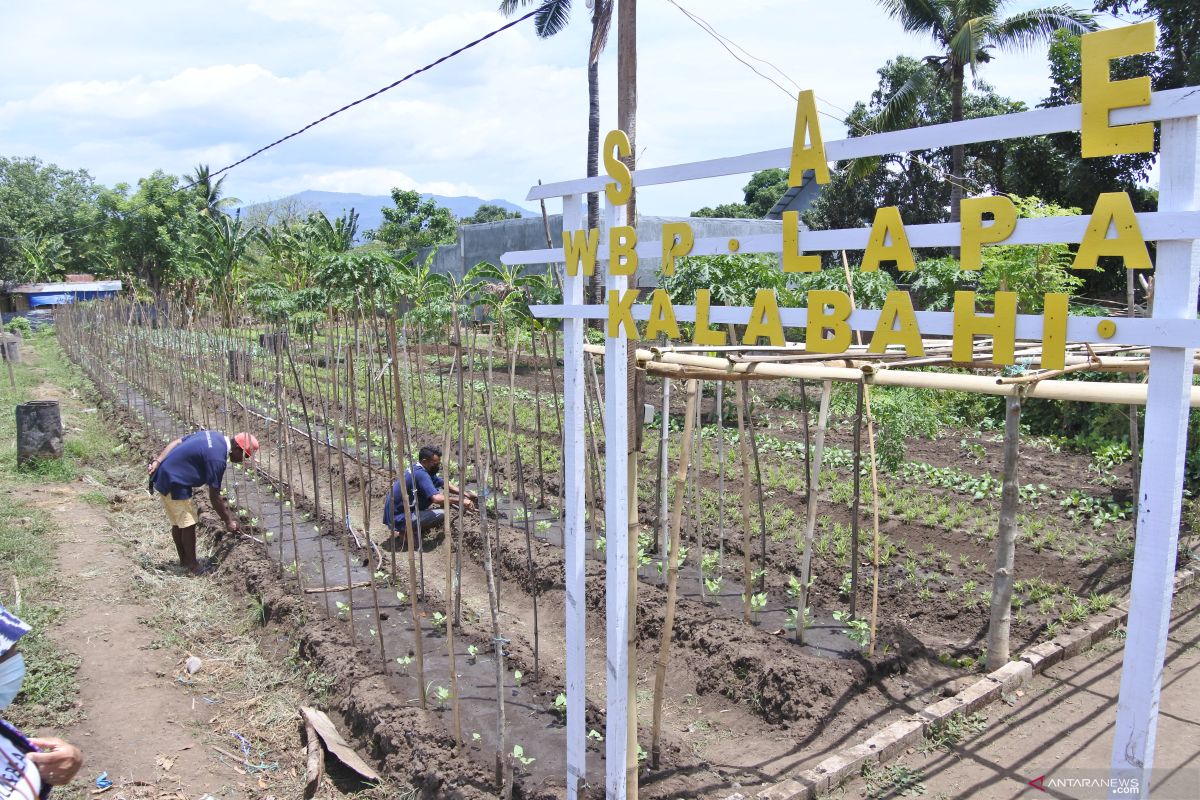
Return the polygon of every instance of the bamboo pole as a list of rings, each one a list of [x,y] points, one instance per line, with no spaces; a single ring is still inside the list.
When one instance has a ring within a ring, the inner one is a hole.
[[[657,357],[660,363],[677,364],[713,370],[712,379],[732,380],[736,375],[753,374],[761,377],[784,378],[799,378],[853,382],[866,380],[868,384],[882,386],[902,386],[998,396],[1015,395],[1019,390],[1018,386],[996,384],[995,378],[987,376],[877,369],[868,364],[855,368],[806,365],[730,362],[725,359],[665,352]],[[1126,384],[1077,381],[1041,381],[1027,391],[1024,398],[1126,405],[1145,405],[1147,389],[1145,384]],[[1189,398],[1190,407],[1200,407],[1200,387],[1191,387]],[[650,350],[637,349],[638,362],[652,362],[656,358]],[[585,344],[585,351],[592,353],[603,353],[602,348]]]
[[[390,314],[387,319],[387,332],[389,343],[389,351],[393,356],[393,380],[397,384],[394,396],[396,407],[396,419],[400,429],[399,448],[402,457],[399,469],[402,499],[406,506],[404,515],[407,550],[409,595],[414,634],[414,652],[418,672],[419,694],[422,710],[428,706],[425,687],[422,630],[418,605],[416,569],[414,551],[415,546],[411,506],[408,502],[404,471],[411,468],[411,447],[402,392],[399,383],[399,366],[394,356],[397,352],[395,320]],[[397,509],[393,509],[393,520]],[[390,492],[389,497],[394,496],[394,492]]]
[[[1008,397],[1006,401],[1006,418],[1002,491],[989,622],[986,663],[989,672],[996,670],[1008,663],[1010,651],[1011,603],[1014,575],[1015,542],[1017,537],[1018,471],[1021,406],[1020,397]]]
[[[447,618],[446,622],[449,675],[451,696],[452,732],[456,748],[462,741],[459,689],[456,667],[455,636],[455,621]],[[455,550],[451,531],[451,508],[449,491],[443,492],[443,530],[446,547],[446,588],[445,597],[448,604],[453,596]],[[465,489],[465,467],[461,459],[458,463],[459,471],[459,485]],[[448,454],[450,450],[450,429],[448,425],[445,434],[443,451]],[[458,516],[461,522],[464,510],[460,507]]]
[[[671,381],[670,377],[664,377],[662,388],[662,410],[659,455],[658,488],[658,517],[660,533],[658,552],[662,557],[668,550],[669,522],[667,514],[668,446],[668,437],[670,425],[670,395]]]
[[[651,767],[658,770],[660,762],[660,740],[662,717],[662,708],[674,621],[678,576],[678,554],[680,547],[680,533],[684,496],[684,488],[688,475],[697,400],[697,381],[691,379],[687,384],[687,396],[680,455],[675,478],[675,489],[671,512],[669,545],[664,555],[667,561],[667,594],[665,614],[660,639],[660,644],[656,667],[652,722]]]
[[[743,527],[743,542],[742,546],[743,564],[743,610],[744,620],[748,625],[751,621],[751,598],[752,586],[751,545],[752,530],[750,516],[751,491],[749,446],[747,440],[747,427],[745,417],[747,405],[744,384],[735,384],[738,419],[738,445],[741,464],[742,486],[742,495],[741,512]]]
[[[878,613],[880,558],[880,536],[878,490],[878,474],[875,443],[874,424],[871,407],[869,390],[864,390],[864,405],[867,423],[868,454],[871,466],[871,479],[873,526],[873,562],[872,607],[868,656],[873,656],[876,640]]]
[[[716,385],[717,445],[718,477],[717,499],[718,507],[717,511],[718,515],[717,523],[718,531],[718,575],[723,577],[725,536],[724,521],[725,475],[724,401],[724,380],[717,380]]]
[[[810,583],[813,542],[816,524],[823,451],[829,413],[829,408],[832,391],[832,381],[825,381],[822,388],[814,450],[812,457],[811,479],[808,483],[807,516],[804,536],[800,586],[797,609],[795,636],[797,643],[803,644],[805,621],[807,613],[808,587]]]
[[[859,537],[861,494],[861,437],[863,425],[863,405],[866,385],[860,381],[856,386],[856,401],[854,421],[853,448],[853,495],[851,517],[851,540],[850,553],[851,591],[849,601],[849,615],[851,619],[857,619],[857,607],[859,552]]]
[[[529,579],[533,613],[533,620],[534,680],[538,679],[540,670],[539,651],[540,645],[538,603],[538,593],[536,578],[532,556],[532,536],[529,501],[526,491],[526,484],[520,445],[514,445],[515,451],[517,478],[517,489],[520,495],[524,530],[527,553],[527,568]]]
[[[498,709],[497,716],[497,734],[498,748],[496,754],[496,765],[497,781],[502,785],[502,796],[511,797],[512,788],[511,781],[512,772],[511,765],[505,754],[505,731],[506,723],[504,689],[505,677],[503,640],[499,622],[498,594],[493,565],[492,546],[488,529],[486,514],[480,513],[480,524],[484,550],[484,563],[491,619]],[[491,449],[480,471],[479,460],[478,427],[475,432],[476,469],[486,477],[490,472]]]

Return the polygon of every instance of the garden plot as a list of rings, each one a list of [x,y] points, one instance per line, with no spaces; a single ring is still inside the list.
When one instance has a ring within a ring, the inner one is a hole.
[[[172,436],[201,424],[254,431],[264,444],[258,476],[238,472],[227,488],[260,542],[255,577],[322,617],[320,636],[345,642],[345,658],[377,671],[396,706],[416,710],[425,696],[426,718],[465,766],[461,783],[494,789],[497,750],[522,796],[562,793],[564,660],[560,413],[545,342],[539,359],[511,358],[474,345],[458,368],[450,347],[389,355],[387,337],[340,330],[276,353],[243,338],[112,323],[105,337],[75,337],[68,321],[60,329],[70,353],[91,367],[93,379],[161,435]],[[857,608],[869,607],[872,558],[863,521],[857,555],[851,546],[852,462],[845,420],[832,427],[823,459],[804,645],[795,642],[803,522],[807,514],[800,412],[766,392],[755,403],[757,450],[749,537],[743,526],[736,424],[718,419],[709,395],[684,516],[677,611],[664,702],[663,763],[641,776],[646,797],[715,795],[730,784],[771,780],[814,763],[861,732],[913,713],[975,669],[986,632],[998,485],[993,475],[995,443],[984,436],[957,433],[931,444],[915,438],[907,443],[914,458],[881,478],[880,612],[875,655],[865,656],[862,618],[850,617],[849,564],[860,566]],[[1087,459],[1042,450],[1023,494],[1014,644],[1032,643],[1110,606],[1128,581],[1128,513],[1093,480],[1070,486],[1070,474],[1089,475]],[[414,444],[446,441],[445,462],[450,479],[484,490],[488,516],[468,515],[414,559],[413,579],[405,568],[408,552],[379,548],[381,506],[403,452]],[[636,631],[639,706],[647,719],[664,606],[658,512],[673,490],[650,479],[640,482],[641,543]],[[588,681],[589,773],[602,774],[605,531],[593,525],[588,532]],[[646,475],[656,475],[659,431],[650,430],[641,451]],[[944,444],[967,456],[939,464],[933,456]],[[453,630],[457,693],[451,690],[448,634]],[[495,638],[503,639],[503,682],[497,687]],[[668,433],[668,465],[678,460],[679,435]],[[460,413],[466,435],[462,463],[457,448]],[[418,780],[461,780],[414,770]],[[455,708],[463,743],[454,748]],[[499,726],[498,694],[505,700],[504,727]],[[230,351],[242,373],[230,379]],[[500,635],[489,622],[494,602]],[[599,431],[600,403],[590,407]]]

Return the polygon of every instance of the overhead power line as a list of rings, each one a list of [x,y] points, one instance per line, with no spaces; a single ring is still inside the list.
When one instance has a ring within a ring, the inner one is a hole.
[[[420,75],[536,15],[543,6],[538,6],[524,15],[518,17],[388,84],[321,117],[257,149],[240,159],[209,173],[210,180],[237,167],[291,139],[298,137],[320,124],[352,108],[375,98]],[[105,225],[107,219],[55,233],[65,235],[80,232]],[[192,181],[173,190],[167,197],[198,186],[199,181]],[[0,237],[4,241],[28,241],[37,238],[29,235],[11,237]],[[127,210],[124,214],[131,214],[149,206],[151,202],[147,202]]]
[[[666,0],[716,41],[735,59],[759,76],[773,84],[795,102],[797,94],[782,85],[772,77],[756,68],[747,58],[769,67],[800,92],[801,86],[774,63],[754,55],[720,32],[709,22],[694,12],[690,11],[674,0]],[[923,167],[947,182],[958,185],[964,189],[972,188],[965,184],[973,184],[977,191],[987,192],[987,188],[973,179],[965,176],[957,177],[911,153],[901,153],[900,156]],[[840,117],[830,112],[818,109],[818,113],[836,121],[849,125],[868,135],[879,132],[868,126],[852,120],[848,111],[814,94],[816,100],[842,113],[845,117]],[[746,58],[739,55],[735,50],[740,51]]]

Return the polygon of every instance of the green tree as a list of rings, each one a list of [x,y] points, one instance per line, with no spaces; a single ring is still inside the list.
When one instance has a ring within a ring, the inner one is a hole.
[[[158,170],[140,180],[134,193],[128,184],[121,183],[109,190],[102,191],[98,200],[99,209],[105,219],[103,251],[113,273],[156,294],[173,279],[173,270],[187,272],[194,265],[190,260],[200,244],[188,238],[202,236],[204,232],[198,226],[193,200],[187,193],[179,191],[179,178]]]
[[[588,0],[591,28],[588,62],[588,105],[589,109],[586,169],[588,178],[599,174],[599,150],[600,110],[598,60],[606,45],[609,36],[615,0]],[[572,0],[547,0],[534,17],[538,37],[547,38],[560,32],[569,21]],[[587,198],[587,229],[600,228],[599,193],[591,192]],[[502,0],[500,10],[508,17],[519,8],[541,0]],[[602,287],[598,273],[589,280],[588,288],[594,304],[602,301]]]
[[[224,209],[236,205],[240,202],[237,198],[225,197],[223,186],[225,179],[224,175],[215,181],[211,178],[209,165],[202,164],[197,166],[191,176],[187,176],[188,182],[192,185],[190,190],[197,199],[197,208],[203,215],[215,218],[226,213]]]
[[[1101,12],[1130,14],[1139,19],[1155,19],[1159,31],[1157,52],[1153,62],[1153,85],[1160,90],[1200,84],[1200,0],[1098,0],[1094,10]]]
[[[394,206],[382,208],[383,221],[378,230],[367,232],[367,237],[403,254],[413,253],[421,248],[450,243],[455,240],[457,224],[454,217],[448,209],[438,206],[433,199],[422,200],[418,192],[394,188],[391,193]]]
[[[499,205],[487,203],[483,203],[476,210],[474,214],[460,219],[460,225],[475,224],[522,218],[522,214],[518,211],[510,211]]]
[[[22,280],[33,268],[47,277],[57,277],[63,273],[92,271],[96,262],[93,258],[97,232],[92,226],[101,218],[96,202],[100,191],[87,171],[63,169],[53,164],[45,164],[37,158],[0,158],[0,238],[0,282]]]
[[[691,213],[691,217],[728,218],[747,218],[760,219],[765,218],[775,204],[786,191],[788,187],[788,175],[786,170],[775,168],[771,168],[753,173],[750,180],[743,189],[743,202],[722,204],[715,207],[704,207]]]
[[[882,113],[880,122],[887,128],[893,116],[902,116],[907,108],[925,93],[925,86],[930,80],[948,84],[950,91],[950,119],[955,122],[964,119],[964,89],[967,70],[974,77],[979,66],[992,60],[994,50],[1023,50],[1048,41],[1055,30],[1062,29],[1079,34],[1096,29],[1095,19],[1090,13],[1064,6],[1037,8],[1003,17],[1006,0],[877,0],[887,13],[899,22],[906,32],[927,34],[941,50],[923,59],[927,69],[917,72],[891,96]],[[951,174],[962,178],[966,150],[962,144],[951,147]],[[963,190],[961,180],[954,180],[951,187],[950,201],[951,219],[957,222]]]

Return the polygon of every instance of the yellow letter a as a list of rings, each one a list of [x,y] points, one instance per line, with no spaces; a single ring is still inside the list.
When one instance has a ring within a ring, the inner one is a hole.
[[[789,187],[803,187],[804,171],[814,169],[816,184],[829,184],[830,175],[823,145],[813,90],[804,90],[798,95],[789,176]]]
[[[879,320],[868,349],[869,353],[884,353],[888,346],[894,344],[903,345],[907,356],[924,356],[924,349],[909,293],[900,291],[890,291],[881,310]]]
[[[656,339],[660,333],[665,335],[668,340],[680,338],[680,331],[677,323],[672,304],[666,291],[661,289],[656,289],[653,293],[650,313],[645,334],[645,339]]]
[[[1125,269],[1147,269],[1151,267],[1150,257],[1128,194],[1123,192],[1100,193],[1072,267],[1076,269],[1096,269],[1099,256],[1119,256],[1123,258]],[[1116,238],[1106,238],[1110,227],[1116,229]]]
[[[772,346],[784,347],[785,341],[777,300],[773,290],[759,289],[756,294],[754,303],[743,339],[743,344],[755,345],[760,337],[766,337]]]
[[[876,212],[860,271],[877,271],[882,261],[894,261],[898,270],[911,271],[915,269],[915,262],[898,207],[880,207]]]

